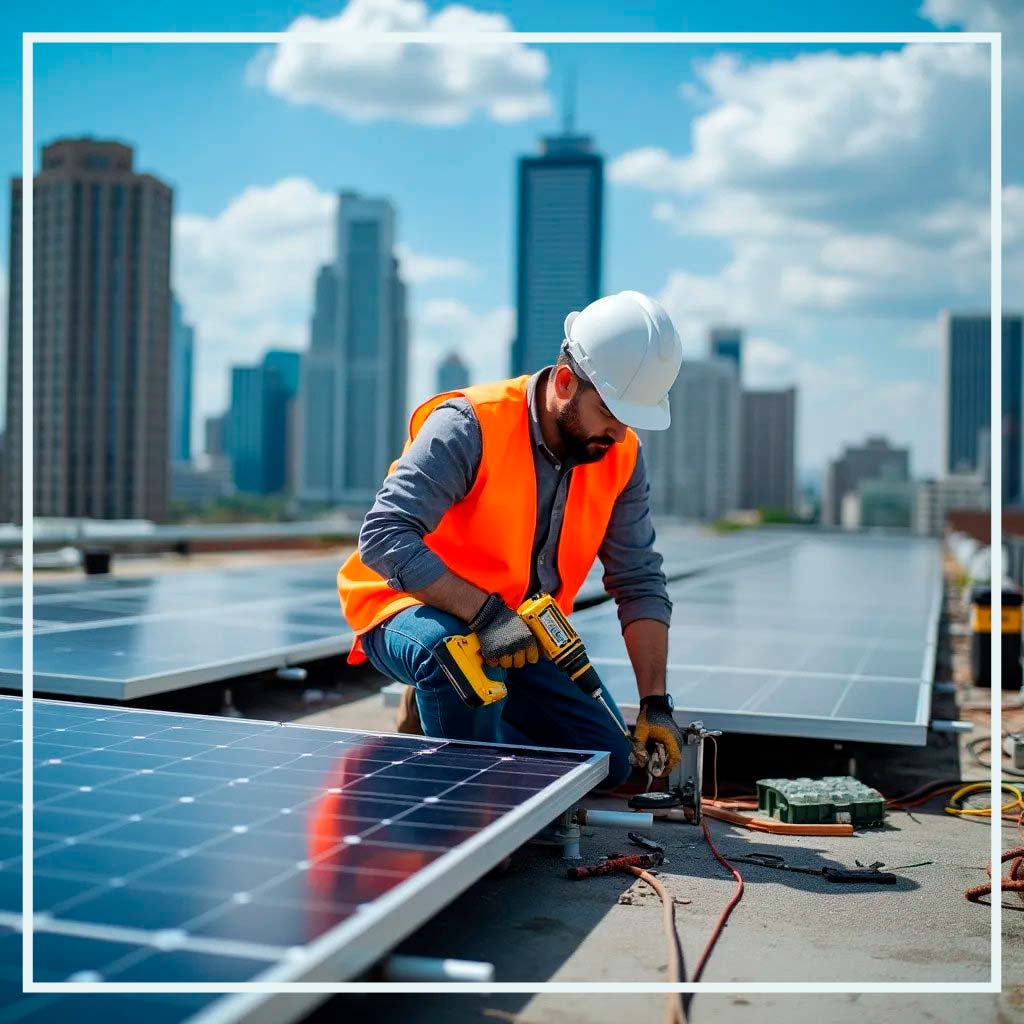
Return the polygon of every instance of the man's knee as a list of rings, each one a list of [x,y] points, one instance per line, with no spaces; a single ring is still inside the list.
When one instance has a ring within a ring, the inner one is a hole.
[[[403,660],[411,677],[404,681],[423,689],[451,686],[451,682],[435,653],[436,648],[449,637],[466,635],[469,631],[467,624],[454,615],[430,606],[419,605],[398,613],[382,625],[391,644],[401,647],[404,653]]]

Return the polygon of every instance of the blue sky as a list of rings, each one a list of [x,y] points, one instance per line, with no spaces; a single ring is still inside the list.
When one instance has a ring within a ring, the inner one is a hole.
[[[511,326],[515,160],[559,125],[562,87],[570,65],[577,76],[576,124],[607,158],[604,291],[634,287],[660,297],[674,314],[689,354],[699,356],[708,323],[735,320],[748,330],[747,383],[767,387],[795,382],[801,387],[799,461],[804,470],[818,469],[845,444],[879,431],[913,447],[913,470],[925,474],[938,468],[938,374],[935,320],[940,309],[984,306],[988,290],[983,222],[988,200],[986,55],[938,47],[518,46],[491,59],[453,52],[444,66],[408,51],[367,64],[358,52],[226,45],[94,45],[49,45],[36,50],[35,142],[81,134],[118,138],[136,146],[136,165],[175,187],[175,286],[198,333],[197,420],[225,403],[228,364],[256,360],[266,346],[304,346],[315,265],[329,254],[331,197],[343,187],[391,197],[397,206],[404,273],[411,283],[414,374],[411,401],[430,393],[435,362],[451,347],[462,351],[479,377],[503,375]],[[626,13],[590,3],[477,3],[470,7],[396,0],[219,6],[58,3],[39,13],[8,6],[0,17],[0,157],[9,174],[20,169],[20,30],[286,30],[300,15],[325,32],[333,21],[439,28],[454,22],[527,31],[931,30],[940,25],[1016,30],[1009,0],[848,3],[634,3]],[[1017,231],[1024,177],[1015,142],[1007,138],[1008,273],[1021,269]],[[1021,79],[1008,38],[1007,124],[1020,111]],[[367,80],[384,100],[366,117]],[[8,222],[7,190],[0,198],[0,218]],[[1020,306],[1007,278],[1007,303]]]

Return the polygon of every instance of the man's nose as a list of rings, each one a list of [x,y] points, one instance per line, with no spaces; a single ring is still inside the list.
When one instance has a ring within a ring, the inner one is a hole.
[[[616,421],[615,425],[609,428],[610,433],[616,443],[621,443],[625,440],[627,428],[626,425]]]

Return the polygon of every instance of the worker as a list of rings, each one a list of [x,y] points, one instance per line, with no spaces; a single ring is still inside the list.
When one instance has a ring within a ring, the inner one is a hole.
[[[434,737],[610,752],[609,789],[629,776],[631,746],[598,701],[588,698],[550,661],[540,657],[536,638],[515,610],[528,595],[550,593],[566,615],[597,556],[604,567],[603,584],[616,603],[620,627],[636,679],[640,706],[634,740],[666,748],[666,774],[678,760],[682,741],[665,687],[671,607],[651,519],[643,452],[634,429],[663,430],[670,425],[668,394],[682,360],[681,342],[668,314],[657,301],[637,291],[622,291],[567,314],[558,361],[532,374],[435,395],[415,409],[403,453],[392,465],[360,530],[358,548],[338,571],[339,597],[355,639],[349,663],[370,662],[380,673],[407,684],[397,728]],[[463,703],[432,652],[447,637],[477,633],[488,674],[507,683],[507,697],[478,708]],[[611,695],[605,689],[604,700],[622,722]]]

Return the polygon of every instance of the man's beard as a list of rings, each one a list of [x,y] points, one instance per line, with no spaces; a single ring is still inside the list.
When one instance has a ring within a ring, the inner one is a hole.
[[[614,438],[604,435],[587,435],[581,425],[578,406],[581,391],[577,390],[570,402],[556,415],[556,424],[564,451],[567,459],[575,463],[592,463],[601,460],[614,443]]]

